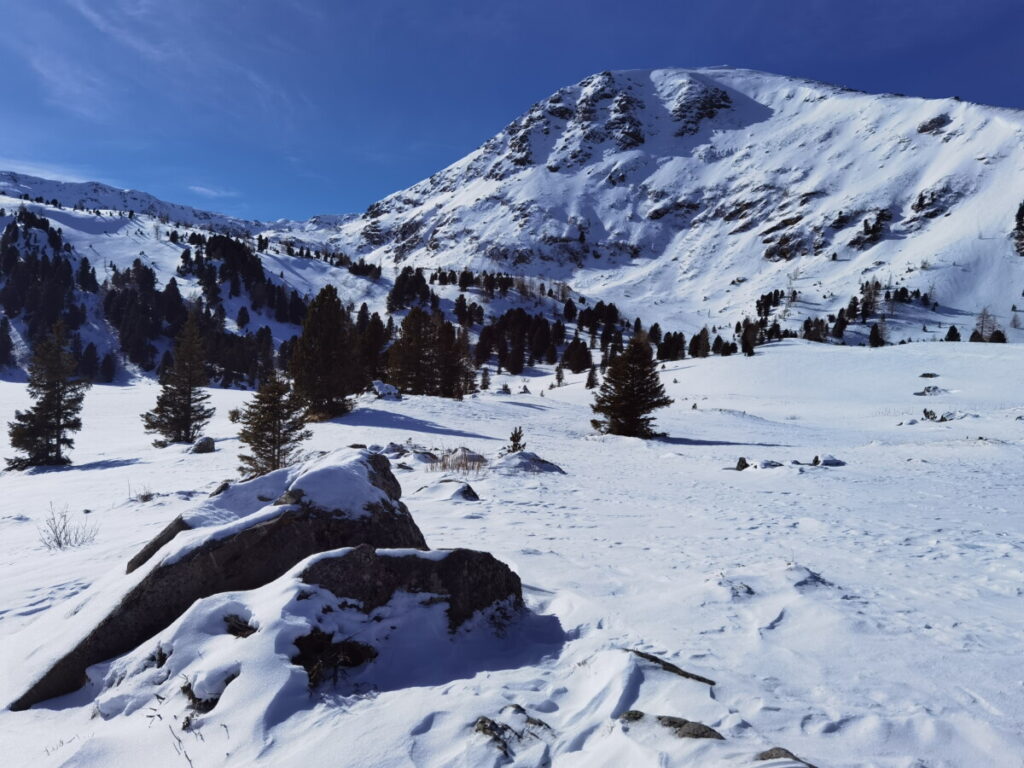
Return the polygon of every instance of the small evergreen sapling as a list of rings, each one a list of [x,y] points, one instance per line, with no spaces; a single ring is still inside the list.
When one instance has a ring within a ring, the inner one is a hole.
[[[521,426],[517,426],[512,432],[510,436],[510,444],[505,448],[505,453],[510,454],[525,451],[526,444],[523,441],[524,434]]]
[[[274,373],[261,386],[251,401],[244,406],[238,420],[242,427],[238,437],[250,453],[240,455],[240,472],[247,477],[259,476],[286,466],[293,461],[299,445],[312,435],[305,427],[304,405],[294,393],[286,380]]]

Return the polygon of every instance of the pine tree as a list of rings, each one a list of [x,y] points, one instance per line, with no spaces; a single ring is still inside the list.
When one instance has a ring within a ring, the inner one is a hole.
[[[71,463],[65,452],[74,447],[74,441],[68,434],[81,430],[80,414],[85,393],[90,384],[86,380],[73,378],[77,362],[67,349],[63,326],[58,322],[50,335],[38,342],[29,364],[27,390],[36,402],[28,411],[15,411],[15,420],[8,425],[11,447],[23,454],[7,461],[8,468],[20,470],[33,466],[59,466]]]
[[[78,365],[78,370],[81,376],[90,381],[95,381],[99,372],[99,368],[100,362],[96,345],[91,341],[85,348]]]
[[[115,377],[117,369],[116,359],[112,353],[107,352],[101,360],[99,376],[100,380],[106,383],[112,382]]]
[[[490,375],[489,370],[486,366],[481,369],[480,388],[482,391],[486,391],[490,389]]]
[[[595,426],[605,433],[646,438],[656,436],[651,427],[654,420],[649,414],[658,409],[669,406],[673,401],[667,397],[658,375],[650,345],[644,335],[633,337],[622,354],[618,355],[610,362],[605,379],[597,393],[592,410],[604,416],[604,420],[594,420]]]
[[[884,327],[881,323],[870,325],[869,340],[869,347],[880,347],[885,346],[886,342]]]
[[[322,289],[310,304],[303,322],[302,333],[296,340],[291,353],[290,366],[296,395],[305,402],[309,412],[314,418],[325,419],[343,415],[352,409],[348,396],[355,392],[362,383],[363,375],[354,352],[350,318],[343,307],[334,285],[328,285]]]
[[[214,408],[205,405],[210,395],[201,390],[208,382],[205,370],[204,352],[197,313],[191,312],[177,340],[173,356],[173,366],[163,377],[161,390],[154,409],[141,415],[146,432],[160,434],[168,442],[193,442],[199,435],[214,413]]]
[[[591,367],[588,372],[587,378],[585,384],[586,389],[595,389],[598,385],[598,380],[597,371],[595,367]]]
[[[303,404],[293,393],[287,380],[274,373],[262,384],[252,400],[244,406],[239,420],[242,426],[239,436],[240,441],[247,446],[250,453],[240,455],[240,472],[249,477],[255,477],[284,467],[292,462],[299,444],[310,437],[311,433],[304,428]]]
[[[3,316],[0,320],[0,367],[13,365],[15,361],[13,353],[13,342],[10,333],[10,323],[7,317]]]
[[[961,336],[958,330],[955,325],[951,325],[949,328],[945,337],[945,341],[950,342],[957,342],[961,341]]]

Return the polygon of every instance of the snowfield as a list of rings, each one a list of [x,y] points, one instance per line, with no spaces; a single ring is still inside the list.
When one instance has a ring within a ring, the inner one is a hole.
[[[593,435],[582,375],[551,391],[551,371],[509,381],[515,393],[525,380],[533,394],[483,393],[460,402],[418,396],[392,402],[364,397],[350,416],[314,426],[309,452],[396,442],[437,450],[464,446],[493,462],[514,426],[523,425],[527,449],[566,472],[529,472],[530,461],[446,477],[414,453],[391,461],[411,512],[432,548],[465,547],[491,552],[521,576],[528,610],[499,633],[480,620],[447,635],[439,605],[419,617],[396,597],[386,618],[398,628],[391,663],[308,693],[290,643],[320,603],[290,601],[288,575],[261,589],[206,598],[158,637],[201,650],[181,662],[188,679],[217,682],[244,663],[266,683],[227,690],[218,705],[183,731],[186,703],[178,682],[128,675],[149,652],[149,646],[91,670],[92,680],[124,681],[96,696],[87,689],[22,712],[0,711],[0,739],[9,766],[282,766],[757,766],[798,768],[798,761],[754,759],[776,745],[819,767],[1021,766],[1024,745],[1024,508],[1020,470],[1024,451],[1024,349],[1016,345],[922,343],[874,350],[788,342],[760,348],[756,358],[713,358],[668,364],[661,377],[675,402],[657,421],[668,437],[652,441]],[[125,562],[175,516],[195,508],[222,480],[235,478],[239,445],[226,415],[247,393],[215,390],[214,454],[192,455],[180,447],[153,449],[137,415],[152,405],[158,387],[144,380],[127,387],[95,386],[88,394],[72,468],[0,475],[5,503],[0,518],[0,700],[6,707],[75,638],[84,635],[113,594],[126,585]],[[98,527],[97,540],[76,550],[47,551],[37,535],[52,506]],[[260,629],[249,639],[213,635],[214,617],[226,611],[249,616]],[[725,740],[680,738],[655,719],[658,714],[698,721],[718,731]],[[28,403],[22,384],[1,383],[0,419]],[[627,650],[638,649],[714,682],[713,686],[672,673]],[[509,726],[505,749],[474,725],[480,716]],[[467,501],[446,478],[469,483],[481,500]],[[943,423],[921,419],[924,407],[949,416]],[[842,465],[814,466],[828,453]],[[753,466],[736,472],[741,455]]]

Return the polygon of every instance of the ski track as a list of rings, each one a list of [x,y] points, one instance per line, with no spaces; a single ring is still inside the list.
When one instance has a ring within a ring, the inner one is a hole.
[[[567,474],[505,475],[484,471],[464,477],[482,497],[478,503],[416,496],[443,476],[421,469],[395,471],[411,511],[431,546],[488,549],[520,574],[531,612],[557,618],[562,638],[555,646],[523,624],[523,640],[539,649],[532,661],[438,684],[357,695],[318,693],[304,710],[279,712],[267,700],[266,728],[240,733],[218,725],[216,708],[199,733],[180,735],[194,765],[523,766],[790,766],[793,761],[754,762],[756,753],[779,744],[820,767],[942,768],[984,766],[1021,768],[1024,749],[1024,677],[1020,664],[1024,626],[1024,523],[1020,477],[1024,430],[1012,389],[1024,373],[1024,351],[1013,345],[920,344],[869,351],[790,342],[760,349],[755,359],[715,359],[667,365],[663,377],[676,404],[658,415],[669,439],[648,441],[593,435],[588,428],[590,394],[576,375],[544,396],[483,393],[461,403],[414,396],[395,402],[362,400],[353,416],[315,426],[309,449],[410,440],[431,449],[465,445],[492,457],[516,424],[524,426],[527,449],[561,465]],[[88,395],[72,469],[0,476],[6,502],[0,521],[0,635],[6,648],[0,694],[6,704],[47,661],[50,633],[81,631],[74,614],[122,576],[125,560],[194,499],[235,473],[238,444],[225,413],[246,393],[214,390],[216,454],[204,456],[151,448],[136,415],[151,405],[157,387],[142,381],[130,387],[95,387]],[[152,767],[184,765],[164,724],[154,728],[140,713],[94,718],[90,701],[74,695],[26,712],[0,712],[0,733],[10,766],[113,766],[135,764],[142,751]],[[35,533],[51,504],[88,515],[100,527],[97,542],[77,550],[47,553]],[[551,726],[514,743],[508,759],[472,726],[480,715],[506,722],[512,703]],[[978,419],[905,424],[923,405],[913,395],[925,370],[940,372],[940,408],[975,413]],[[703,721],[727,740],[680,739],[653,721],[656,714]],[[639,648],[717,682],[714,687],[677,677],[623,650]],[[27,401],[22,385],[0,383],[0,416],[5,421]],[[734,471],[740,456],[783,463],[778,468]],[[847,465],[815,468],[811,458],[832,453]],[[130,500],[128,485],[157,494],[148,504]],[[616,718],[632,708],[649,714],[628,726]],[[529,379],[535,394],[552,379]]]

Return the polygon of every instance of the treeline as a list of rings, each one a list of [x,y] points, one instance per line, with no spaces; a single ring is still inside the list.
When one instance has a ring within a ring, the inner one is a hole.
[[[59,228],[52,227],[47,219],[21,207],[0,235],[0,303],[5,317],[0,330],[0,366],[14,363],[10,320],[21,318],[28,343],[34,347],[60,320],[77,373],[90,381],[111,382],[116,376],[120,360],[161,376],[174,364],[171,342],[179,334],[190,311],[195,311],[206,352],[205,363],[210,380],[226,387],[241,385],[255,386],[283,363],[277,358],[271,327],[252,322],[262,314],[280,323],[301,325],[306,315],[306,300],[295,291],[271,281],[259,258],[244,242],[222,235],[189,234],[177,271],[179,277],[194,276],[203,292],[200,298],[187,302],[174,276],[161,288],[155,271],[138,258],[125,270],[109,264],[102,284],[88,258],[74,254]],[[97,342],[82,339],[85,324],[91,325],[93,338],[102,338],[106,323],[117,334],[118,344],[110,349],[97,349]],[[223,300],[245,295],[248,299],[233,318],[238,330],[230,328]]]

